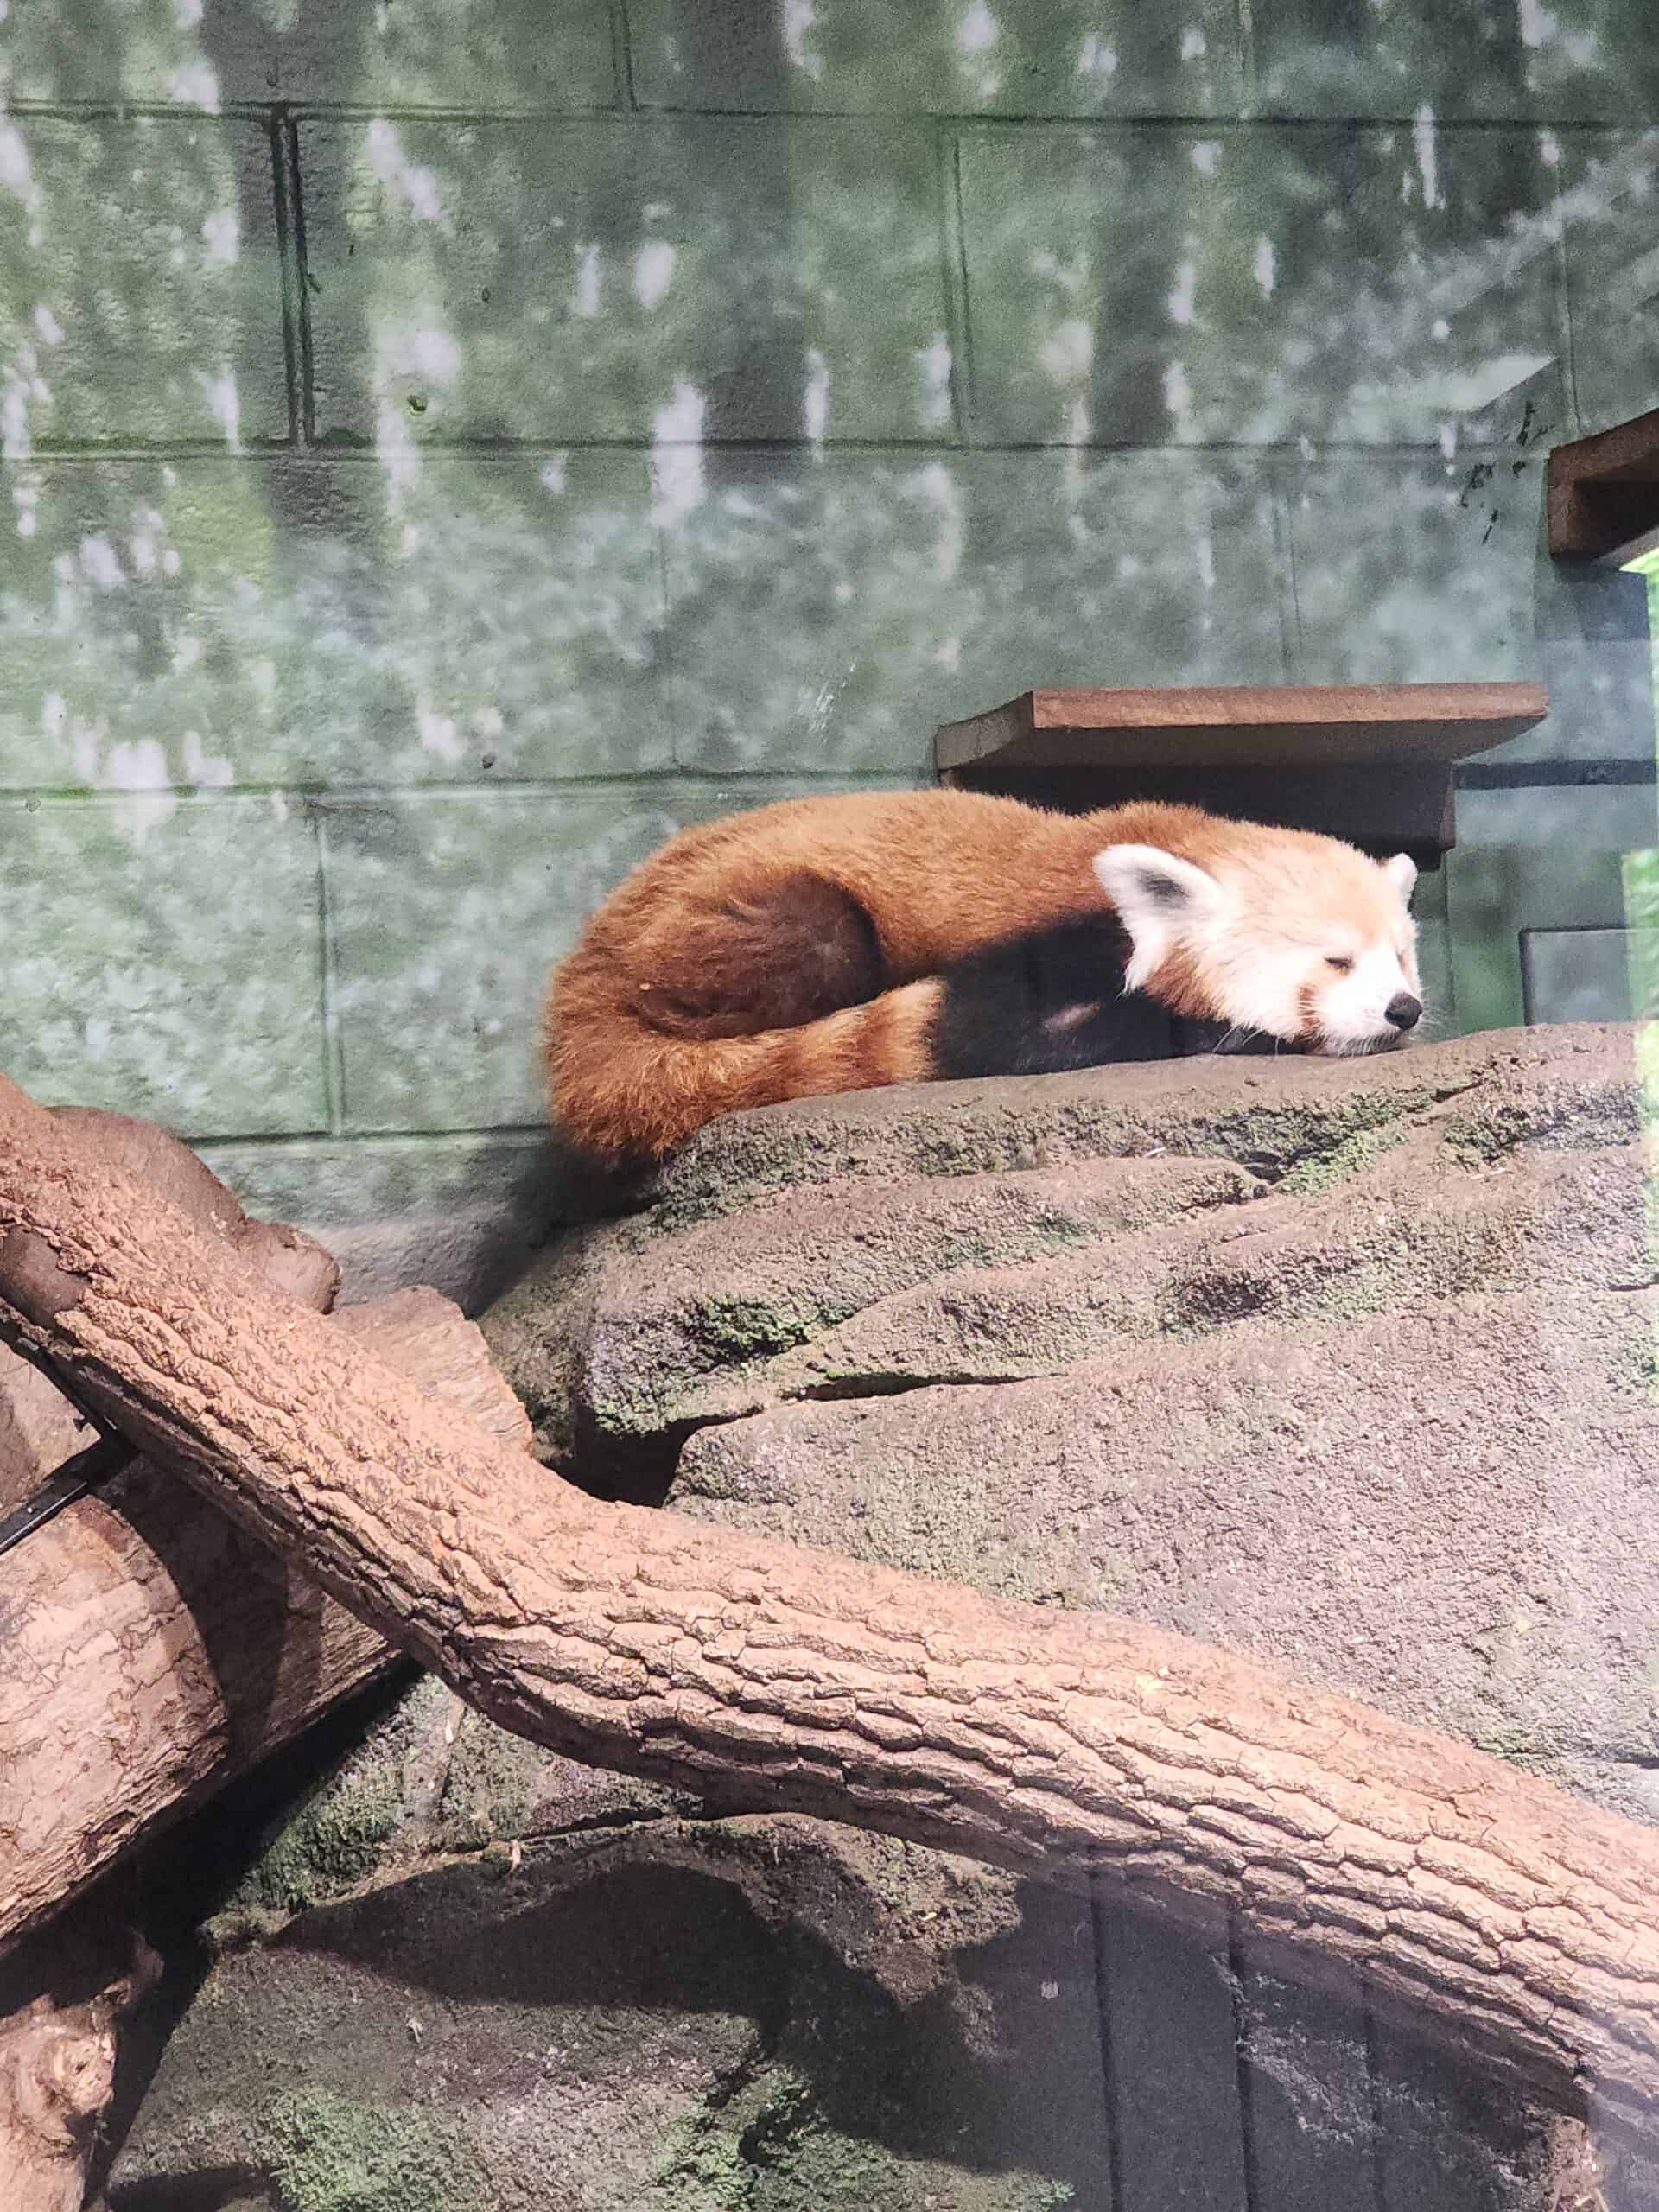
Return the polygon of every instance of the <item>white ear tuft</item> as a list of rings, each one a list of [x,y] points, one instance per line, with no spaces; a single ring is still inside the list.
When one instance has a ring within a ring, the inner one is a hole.
[[[1403,904],[1408,905],[1418,875],[1416,866],[1408,855],[1401,853],[1381,863],[1383,872]]]
[[[1216,912],[1221,903],[1220,886],[1206,871],[1158,848],[1120,843],[1104,849],[1093,858],[1093,872],[1131,940],[1132,956],[1124,977],[1126,989],[1141,988],[1161,964],[1175,942],[1197,922]]]

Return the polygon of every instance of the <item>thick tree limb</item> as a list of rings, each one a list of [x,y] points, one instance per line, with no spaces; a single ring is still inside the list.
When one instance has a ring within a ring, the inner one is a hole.
[[[1470,2045],[1502,2056],[1566,2108],[1592,2092],[1610,2116],[1637,2125],[1659,2101],[1659,1834],[1599,1813],[1468,1749],[1185,1639],[1104,1616],[1064,1616],[580,1496],[422,1392],[310,1313],[274,1301],[245,1270],[78,1145],[13,1087],[0,1082],[0,1298],[129,1427],[499,1723],[583,1759],[874,1827],[1066,1880],[1096,1877],[1158,1897],[1221,1899],[1252,1929],[1287,1941],[1310,1962],[1357,1969],[1373,1990]]]
[[[161,1467],[142,1459],[98,1496],[81,1499],[0,1561],[0,1944],[77,1895],[120,1855],[382,1672],[397,1656],[378,1634]],[[522,1445],[529,1424],[491,1363],[479,1331],[436,1293],[420,1289],[339,1313],[327,1325],[445,1397],[500,1437]]]

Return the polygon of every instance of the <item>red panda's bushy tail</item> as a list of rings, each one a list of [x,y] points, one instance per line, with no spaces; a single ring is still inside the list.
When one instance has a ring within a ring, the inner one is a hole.
[[[639,1166],[659,1160],[700,1128],[723,1113],[791,1099],[928,1078],[933,1071],[932,1032],[944,988],[937,978],[924,978],[798,1027],[713,1037],[674,1033],[613,1005],[581,1004],[580,996],[556,991],[548,1010],[543,1050],[555,1118],[579,1147],[613,1166]]]

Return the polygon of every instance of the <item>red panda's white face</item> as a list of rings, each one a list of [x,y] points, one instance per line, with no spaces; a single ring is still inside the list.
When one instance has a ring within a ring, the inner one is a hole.
[[[1129,937],[1133,952],[1124,981],[1189,1018],[1227,1023],[1242,1035],[1262,1034],[1322,1053],[1366,1053],[1397,1044],[1423,1012],[1409,900],[1417,871],[1403,854],[1380,864],[1336,840],[1305,833],[1230,825],[1205,867],[1151,846],[1115,845],[1096,855],[1095,872]]]

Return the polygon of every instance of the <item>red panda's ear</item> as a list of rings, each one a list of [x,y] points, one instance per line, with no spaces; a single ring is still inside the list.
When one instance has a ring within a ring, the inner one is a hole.
[[[1384,874],[1403,904],[1408,905],[1417,878],[1418,871],[1414,863],[1408,855],[1401,853],[1381,863]]]
[[[1132,957],[1125,974],[1126,988],[1134,989],[1144,984],[1162,963],[1174,943],[1193,925],[1217,912],[1223,901],[1219,885],[1205,870],[1160,849],[1146,845],[1120,844],[1108,847],[1093,857],[1093,871],[1132,941]]]

